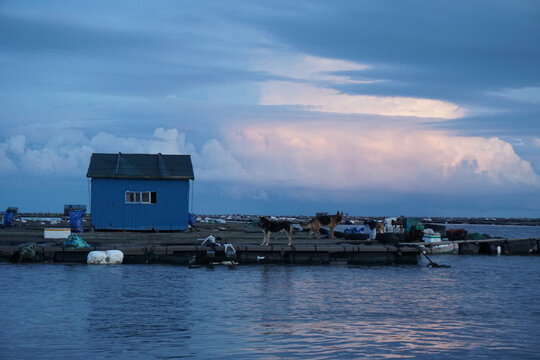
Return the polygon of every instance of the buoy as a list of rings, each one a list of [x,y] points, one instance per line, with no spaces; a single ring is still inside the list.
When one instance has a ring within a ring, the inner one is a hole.
[[[87,264],[109,265],[118,264],[122,264],[124,255],[122,251],[118,250],[108,250],[106,251],[92,251],[88,253],[87,258]]]

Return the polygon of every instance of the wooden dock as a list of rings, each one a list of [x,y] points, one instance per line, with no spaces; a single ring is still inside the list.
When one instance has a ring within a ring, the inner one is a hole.
[[[0,259],[16,262],[21,261],[85,263],[89,252],[95,250],[121,250],[124,254],[124,263],[159,263],[183,265],[220,263],[224,261],[232,261],[242,264],[343,264],[361,265],[417,264],[420,253],[417,247],[377,244],[325,238],[309,239],[306,233],[294,233],[293,246],[288,246],[288,238],[282,233],[272,234],[269,246],[258,245],[263,241],[263,233],[256,224],[236,223],[224,224],[200,224],[196,232],[86,232],[79,234],[90,246],[89,248],[72,248],[62,247],[63,240],[52,241],[43,238],[43,228],[0,229]],[[215,236],[217,245],[200,246],[209,235]],[[34,248],[26,258],[20,256],[21,249],[35,243]],[[225,252],[224,244],[232,244],[235,253],[233,257]]]
[[[205,265],[232,261],[239,264],[292,264],[313,265],[328,264],[371,265],[417,264],[420,251],[415,247],[405,247],[381,245],[364,245],[350,246],[328,245],[324,246],[308,245],[289,246],[285,245],[273,245],[267,246],[246,244],[233,246],[234,254],[229,247],[227,253],[224,246],[175,245],[169,246],[156,245],[150,246],[120,246],[80,248],[68,248],[60,246],[38,246],[33,249],[32,256],[26,256],[19,251],[24,248],[20,246],[2,246],[2,251],[5,259],[14,262],[80,263],[86,263],[88,252],[95,250],[121,250],[124,255],[124,264],[165,264],[188,265]]]
[[[425,249],[428,254],[437,253],[433,251],[437,246],[442,245],[456,244],[459,248],[457,253],[463,255],[529,255],[540,254],[540,238],[526,238],[514,239],[492,238],[486,238],[488,239],[468,240],[464,240],[444,241],[431,243],[401,243],[401,245],[408,246],[417,246],[421,244]]]
[[[269,247],[259,245],[263,239],[262,231],[255,223],[231,223],[222,224],[200,224],[195,232],[84,232],[79,235],[91,246],[87,248],[70,248],[62,246],[63,240],[44,239],[44,229],[24,227],[0,229],[0,260],[18,262],[49,262],[86,263],[88,252],[95,250],[121,250],[124,254],[124,263],[157,263],[187,265],[200,265],[233,261],[240,264],[341,264],[364,265],[417,264],[422,250],[431,255],[431,247],[436,245],[455,244],[459,245],[459,254],[499,254],[503,255],[528,254],[539,254],[540,239],[494,239],[443,241],[438,243],[415,243],[381,244],[364,240],[331,239],[327,237],[316,239],[309,239],[306,233],[298,232],[294,234],[293,246],[287,246],[288,238],[282,233],[272,234]],[[219,245],[200,246],[209,235],[213,235]],[[21,250],[33,243],[33,249],[24,256],[20,256]],[[235,252],[233,256],[225,251],[224,244],[231,244]]]

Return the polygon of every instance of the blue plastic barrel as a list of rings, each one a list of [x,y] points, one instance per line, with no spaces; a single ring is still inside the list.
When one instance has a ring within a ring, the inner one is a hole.
[[[4,214],[4,225],[9,226],[13,226],[13,221],[14,213],[11,211],[6,211]]]
[[[189,225],[195,225],[196,223],[196,217],[194,213],[189,213]]]
[[[70,210],[69,214],[70,218],[70,224],[71,232],[74,233],[78,233],[83,232],[82,222],[83,218],[83,211],[81,210]]]

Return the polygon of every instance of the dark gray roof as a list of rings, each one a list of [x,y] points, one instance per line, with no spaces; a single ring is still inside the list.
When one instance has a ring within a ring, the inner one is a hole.
[[[194,180],[194,174],[190,155],[175,155],[149,154],[125,154],[121,153],[115,154],[97,153],[93,153],[91,157],[90,163],[86,177],[97,178],[118,178],[141,179],[181,179],[185,180],[189,179]]]

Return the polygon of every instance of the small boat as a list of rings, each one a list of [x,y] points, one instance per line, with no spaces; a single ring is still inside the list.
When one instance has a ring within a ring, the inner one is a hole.
[[[459,244],[452,242],[450,243],[446,242],[442,243],[441,232],[436,232],[431,228],[425,227],[417,218],[394,217],[384,219],[384,233],[377,234],[377,240],[384,243],[386,242],[406,244],[414,244],[420,248],[425,254],[457,254],[459,251]]]
[[[426,254],[458,254],[459,250],[459,246],[457,243],[451,242],[453,243],[445,244],[438,244],[434,243],[426,244],[426,243],[421,245]]]
[[[423,230],[423,237],[422,239],[424,243],[422,246],[425,249],[426,253],[433,254],[457,254],[459,250],[458,244],[453,242],[451,243],[437,244],[441,242],[441,234],[433,231],[433,230],[428,228]]]

